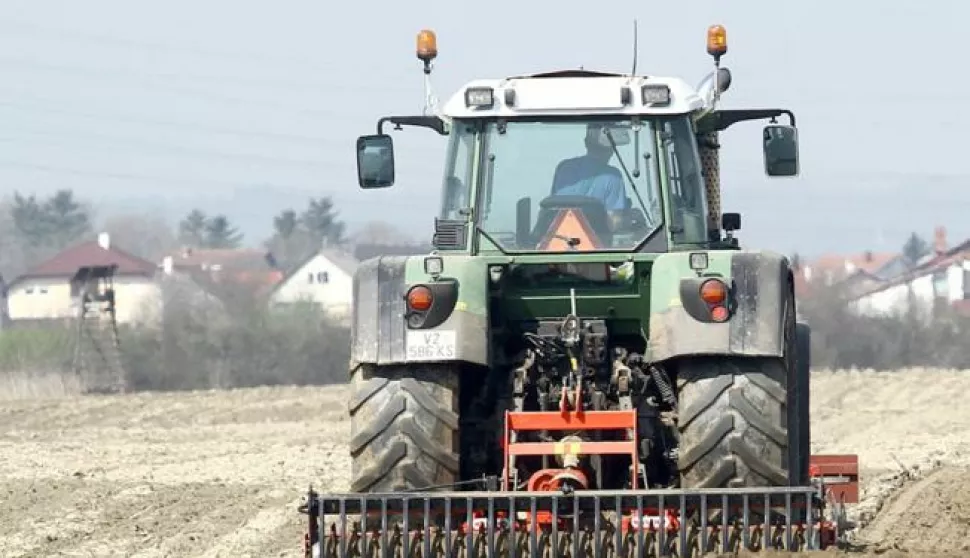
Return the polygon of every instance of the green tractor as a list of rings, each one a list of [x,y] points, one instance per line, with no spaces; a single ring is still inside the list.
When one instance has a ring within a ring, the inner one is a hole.
[[[536,555],[571,540],[571,556],[619,549],[613,537],[633,537],[638,557],[651,550],[725,549],[761,536],[762,547],[821,548],[841,527],[820,514],[835,485],[845,503],[856,496],[855,456],[809,456],[808,327],[797,323],[792,268],[784,254],[741,249],[733,234],[740,226],[739,214],[720,213],[718,134],[736,122],[764,118],[764,166],[769,177],[798,175],[797,129],[789,110],[719,110],[716,101],[730,86],[731,73],[719,63],[727,48],[723,26],[710,27],[708,48],[716,69],[695,89],[679,79],[575,70],[469,82],[438,111],[428,81],[437,48],[433,31],[421,31],[417,40],[431,105],[422,115],[381,117],[376,133],[357,138],[359,186],[366,189],[390,188],[395,182],[393,142],[384,125],[425,127],[448,138],[442,199],[430,255],[384,256],[362,262],[354,276],[350,400],[352,477],[350,494],[321,496],[311,491],[307,551],[340,557],[369,536],[421,549],[424,557],[474,553],[472,536],[481,537],[479,555]],[[323,516],[362,515],[359,538],[327,530]],[[432,547],[433,530],[456,535],[447,545]],[[523,533],[524,545],[498,542],[502,533]],[[823,484],[822,473],[843,475],[835,484]],[[596,533],[587,547],[578,532]],[[730,523],[739,536],[724,536]]]

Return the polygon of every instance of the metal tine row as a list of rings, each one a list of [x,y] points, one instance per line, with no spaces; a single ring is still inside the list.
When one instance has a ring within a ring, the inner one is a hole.
[[[720,510],[719,532],[722,552],[732,552],[733,542],[727,535],[733,527],[740,527],[742,548],[751,548],[752,514],[752,499],[762,504],[763,516],[759,546],[764,548],[772,545],[772,525],[780,527],[772,518],[779,515],[784,516],[784,538],[780,547],[792,549],[794,541],[793,517],[800,506],[793,504],[793,496],[804,501],[804,512],[799,514],[805,521],[806,549],[817,549],[819,540],[813,506],[814,491],[810,488],[771,490],[758,493],[710,494],[686,491],[675,494],[562,495],[557,493],[501,496],[450,494],[379,495],[322,497],[316,510],[322,528],[329,510],[337,509],[339,529],[333,524],[322,532],[323,536],[336,535],[340,558],[367,555],[367,549],[350,549],[348,545],[348,514],[360,516],[360,532],[365,545],[368,532],[379,531],[380,558],[412,558],[412,544],[420,541],[422,558],[432,558],[432,528],[439,528],[444,537],[444,558],[456,557],[454,536],[460,532],[452,523],[456,512],[464,512],[464,539],[465,557],[471,558],[477,536],[485,534],[486,557],[497,558],[496,537],[497,514],[504,511],[509,525],[501,525],[500,531],[512,540],[501,558],[533,558],[538,555],[540,533],[546,526],[535,524],[540,511],[546,511],[552,515],[548,527],[552,556],[560,556],[561,534],[567,544],[571,543],[571,558],[604,558],[604,512],[613,512],[613,521],[607,520],[606,530],[612,531],[614,556],[624,556],[623,513],[633,502],[638,513],[630,513],[630,528],[636,532],[636,546],[642,555],[646,543],[656,544],[658,555],[664,555],[673,541],[668,540],[669,532],[676,529],[676,547],[682,557],[691,555],[688,527],[688,520],[697,519],[698,547],[702,553],[710,549],[710,512]],[[519,556],[515,538],[517,513],[524,511],[522,502],[527,500],[531,526],[528,530],[529,557]],[[392,515],[401,515],[401,523],[394,523],[405,534],[394,542],[403,546],[401,554],[393,553],[389,538],[392,529],[388,519]],[[580,535],[591,526],[579,516],[581,511],[592,511],[592,557],[588,557]],[[484,525],[475,528],[475,504],[483,500],[488,505]],[[677,501],[677,526],[668,526],[666,512],[669,498]],[[742,501],[740,524],[726,512],[739,495]],[[412,511],[422,515],[420,536],[412,541]],[[375,500],[380,503],[379,529],[367,516]],[[651,517],[646,524],[644,511],[655,503],[657,512],[656,522]],[[571,517],[572,528],[560,534],[560,520]],[[443,504],[443,513],[432,514],[433,502]],[[433,514],[443,516],[443,525],[432,521]],[[711,506],[709,500],[713,497],[719,500],[719,506]],[[604,508],[604,500],[610,499],[614,505]],[[389,510],[389,500],[401,503]]]

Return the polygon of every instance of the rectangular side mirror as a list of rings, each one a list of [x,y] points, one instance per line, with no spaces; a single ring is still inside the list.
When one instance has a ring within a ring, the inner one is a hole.
[[[395,177],[393,143],[391,136],[384,134],[361,136],[356,141],[358,181],[361,188],[365,189],[389,187],[393,185]]]
[[[772,124],[765,127],[763,131],[763,148],[765,172],[770,177],[785,177],[796,176],[799,172],[798,149],[798,138],[797,129],[793,126]]]
[[[733,232],[741,229],[741,217],[739,213],[726,212],[722,214],[722,223],[721,228],[726,231]]]

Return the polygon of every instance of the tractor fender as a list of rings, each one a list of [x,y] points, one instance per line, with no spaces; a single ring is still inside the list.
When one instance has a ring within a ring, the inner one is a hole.
[[[651,269],[651,284],[648,352],[652,360],[660,361],[683,356],[706,355],[781,357],[784,351],[783,316],[786,300],[793,295],[792,273],[789,261],[784,255],[766,251],[731,251],[708,251],[708,267],[698,272],[691,270],[688,252],[669,253],[658,256]],[[709,277],[718,277],[728,284],[731,303],[731,316],[727,322],[717,323],[705,318],[706,306],[699,296],[699,285]]]
[[[485,365],[489,362],[487,319],[485,309],[485,266],[470,265],[462,258],[446,258],[445,274],[437,281],[452,291],[432,289],[448,296],[436,296],[434,305],[445,304],[446,308],[432,307],[432,319],[417,327],[408,324],[406,294],[409,288],[418,283],[433,286],[436,282],[423,271],[423,256],[394,256],[373,257],[358,264],[353,279],[353,311],[352,315],[350,368],[354,369],[359,364],[389,365],[416,362],[440,362],[461,361]]]

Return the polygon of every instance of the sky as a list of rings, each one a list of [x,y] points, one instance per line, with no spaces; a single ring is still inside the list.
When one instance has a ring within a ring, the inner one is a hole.
[[[354,144],[357,135],[373,133],[378,117],[389,114],[420,114],[424,100],[421,64],[414,55],[415,36],[422,27],[436,30],[439,50],[433,80],[441,104],[467,80],[579,67],[628,72],[632,61],[632,21],[639,21],[639,73],[678,76],[695,85],[713,68],[704,46],[706,27],[718,22],[727,28],[729,50],[723,62],[734,74],[724,107],[790,108],[796,114],[800,137],[801,175],[794,179],[767,179],[762,169],[759,122],[737,124],[722,136],[723,210],[741,212],[743,245],[809,256],[830,251],[897,250],[913,230],[931,239],[934,226],[946,225],[951,245],[970,236],[970,182],[962,130],[970,126],[961,58],[970,3],[940,0],[926,3],[822,0],[812,2],[724,1],[661,2],[493,1],[484,4],[445,2],[178,1],[167,2],[2,0],[0,10],[0,198],[17,191],[43,194],[69,187],[107,213],[132,209],[165,215],[174,223],[192,207],[228,214],[254,244],[270,234],[273,214],[288,207],[301,209],[309,196],[331,195],[351,228],[369,220],[385,220],[429,240],[438,203],[445,140],[422,128],[395,133],[397,183],[390,189],[363,192],[356,183]]]

